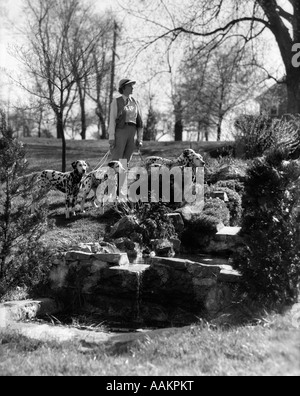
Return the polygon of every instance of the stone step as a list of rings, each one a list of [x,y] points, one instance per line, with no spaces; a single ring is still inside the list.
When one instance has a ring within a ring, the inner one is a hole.
[[[239,282],[242,275],[239,271],[235,270],[230,266],[222,266],[225,268],[222,268],[220,273],[218,277],[218,280],[222,282],[232,283],[236,283]]]
[[[234,236],[238,235],[241,230],[241,227],[223,227],[221,230],[216,233],[216,235],[225,236]]]
[[[236,245],[241,241],[239,234],[242,227],[222,227],[214,236],[211,240],[207,248],[207,252],[211,254],[216,254],[229,253],[235,250]]]
[[[239,240],[239,235],[241,228],[242,227],[224,227],[218,231],[215,235],[213,239],[216,242],[224,243],[233,244]]]

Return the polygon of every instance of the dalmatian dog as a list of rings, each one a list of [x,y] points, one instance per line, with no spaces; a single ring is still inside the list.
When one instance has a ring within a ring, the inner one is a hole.
[[[158,167],[165,166],[170,169],[175,166],[184,167],[193,167],[191,168],[201,167],[205,165],[205,161],[204,161],[202,156],[191,149],[185,149],[179,157],[173,160],[162,158],[163,157],[153,156],[147,157],[144,162],[144,164],[148,172],[152,167]]]
[[[86,198],[92,189],[94,194],[93,199],[93,206],[98,207],[99,202],[103,211],[104,200],[104,196],[100,198],[96,196],[96,192],[99,186],[103,181],[107,180],[108,176],[105,167],[103,169],[97,170],[89,173],[82,181],[80,187],[80,192],[79,194],[81,198],[81,212],[85,213],[84,208]],[[115,180],[118,188],[118,174],[121,170],[127,172],[120,161],[111,161],[106,165],[115,171]]]
[[[183,152],[177,159],[179,167],[180,166],[190,167],[194,168],[198,167],[202,167],[206,164],[202,156],[198,153],[191,149],[187,149],[183,151]]]
[[[38,180],[39,184],[42,189],[46,189],[51,190],[51,189],[58,190],[65,193],[65,197],[66,217],[68,220],[70,217],[70,209],[73,215],[75,215],[75,206],[77,202],[77,198],[79,191],[81,181],[83,176],[85,175],[88,168],[88,164],[82,160],[78,160],[72,163],[73,171],[65,173],[53,170],[45,170],[40,173]]]
[[[152,168],[161,168],[164,166],[170,169],[176,167],[180,168],[182,172],[184,172],[184,168],[188,167],[192,168],[192,182],[195,189],[196,177],[196,168],[203,167],[205,166],[205,162],[202,156],[191,149],[185,149],[180,156],[172,160],[159,157],[155,156],[147,157],[144,162],[144,165],[148,173],[150,173]]]

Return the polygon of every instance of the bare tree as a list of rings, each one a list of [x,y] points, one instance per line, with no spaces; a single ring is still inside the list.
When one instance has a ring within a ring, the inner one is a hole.
[[[32,94],[46,101],[55,114],[56,122],[57,138],[62,139],[62,171],[66,171],[66,148],[65,127],[71,108],[75,102],[78,91],[78,82],[85,79],[90,69],[83,66],[83,55],[89,51],[93,43],[87,42],[85,47],[76,47],[80,34],[79,14],[83,12],[78,0],[27,0],[26,10],[29,15],[29,22],[26,35],[29,46],[16,48],[15,52],[18,59],[22,61],[34,82],[30,87],[19,80],[19,84]]]
[[[108,73],[106,54],[109,39],[113,28],[111,18],[106,16],[102,17],[92,14],[90,7],[82,8],[71,28],[73,34],[68,36],[68,44],[67,48],[71,62],[74,76],[78,91],[80,110],[81,108],[81,135],[82,139],[86,139],[87,122],[86,111],[86,100],[89,93],[89,87],[95,78],[98,83],[100,75],[104,79]]]
[[[153,13],[149,11],[149,6],[140,0],[135,1],[131,0],[127,8],[128,12],[152,26],[152,33],[140,48],[139,53],[159,40],[165,40],[168,36],[174,43],[180,36],[201,38],[203,42],[199,48],[199,52],[213,43],[215,47],[221,44],[231,36],[238,36],[247,44],[255,41],[266,31],[271,31],[278,46],[285,69],[286,75],[284,82],[287,86],[288,108],[289,113],[300,113],[300,77],[299,68],[295,67],[293,60],[300,41],[300,0],[288,0],[284,2],[279,0],[190,0],[186,2],[169,0],[152,0],[151,9],[155,11],[155,18],[152,17]],[[268,77],[273,78],[277,81],[275,76],[270,73]]]
[[[109,111],[110,99],[112,92],[111,84],[113,84],[113,80],[111,78],[111,73],[113,69],[112,62],[112,58],[117,55],[115,53],[114,43],[116,39],[116,23],[111,15],[107,15],[100,20],[96,18],[93,24],[94,29],[101,32],[97,46],[95,46],[91,54],[91,60],[94,69],[93,74],[89,79],[87,93],[89,97],[96,105],[96,109],[95,111],[98,118],[98,126],[99,136],[103,139],[107,139],[107,122]],[[101,136],[100,133],[100,128],[101,130]]]
[[[148,111],[147,118],[144,130],[144,135],[143,137],[144,141],[151,141],[156,139],[157,133],[158,115],[154,109],[153,106],[153,102],[154,96],[153,94],[149,96],[149,106]]]
[[[211,132],[216,131],[217,140],[221,140],[222,130],[222,125],[225,117],[237,107],[248,100],[253,94],[254,88],[258,83],[257,75],[254,76],[254,69],[252,55],[245,47],[240,45],[239,41],[234,41],[225,44],[217,48],[211,47],[204,51],[198,52],[198,47],[192,48],[189,46],[183,57],[184,59],[181,64],[179,83],[177,83],[177,96],[181,104],[181,117],[187,130],[194,131],[198,130],[198,141],[203,136],[207,141]]]

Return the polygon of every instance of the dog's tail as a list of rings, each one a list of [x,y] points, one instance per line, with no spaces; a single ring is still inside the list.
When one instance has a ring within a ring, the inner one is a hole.
[[[24,175],[17,178],[16,180],[18,181],[22,181],[31,182],[38,181],[40,174],[40,172],[32,172],[34,173]]]

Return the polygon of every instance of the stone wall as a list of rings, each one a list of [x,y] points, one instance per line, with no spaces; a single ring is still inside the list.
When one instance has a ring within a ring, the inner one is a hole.
[[[183,324],[192,323],[200,317],[211,318],[230,303],[234,286],[239,279],[239,274],[229,266],[222,264],[212,265],[175,258],[166,258],[156,257],[149,259],[143,264],[130,264],[126,253],[98,253],[88,249],[84,251],[75,250],[67,252],[60,261],[56,261],[50,275],[52,293],[62,302],[67,310],[75,312],[83,311],[95,314],[99,314],[102,318],[124,322],[136,322],[146,324]]]

